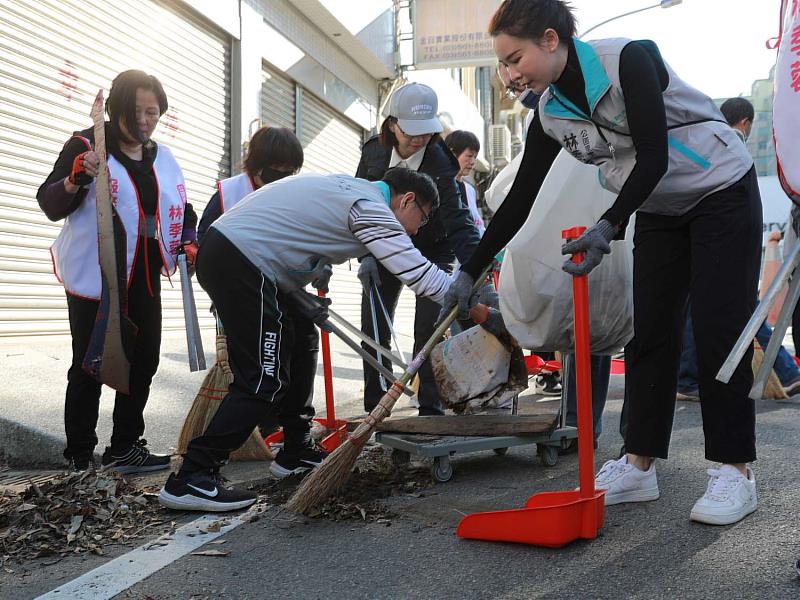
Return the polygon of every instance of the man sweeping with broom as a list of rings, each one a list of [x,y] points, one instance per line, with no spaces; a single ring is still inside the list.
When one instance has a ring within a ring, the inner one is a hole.
[[[281,476],[305,472],[320,465],[326,455],[312,445],[309,434],[313,408],[307,404],[308,394],[291,393],[291,378],[301,376],[317,358],[293,352],[296,321],[309,319],[320,325],[327,319],[327,305],[302,289],[329,266],[369,253],[418,295],[441,301],[452,279],[422,256],[409,239],[438,207],[438,191],[430,176],[405,169],[391,169],[381,181],[373,183],[343,175],[303,175],[290,177],[259,189],[222,216],[210,227],[197,258],[197,277],[215,305],[227,332],[230,364],[235,378],[206,432],[190,442],[180,470],[170,475],[158,498],[163,505],[175,509],[219,512],[244,508],[256,502],[256,494],[228,486],[218,471],[231,452],[242,444],[263,415],[265,404],[276,416],[284,431],[284,446],[276,458],[273,473]]]

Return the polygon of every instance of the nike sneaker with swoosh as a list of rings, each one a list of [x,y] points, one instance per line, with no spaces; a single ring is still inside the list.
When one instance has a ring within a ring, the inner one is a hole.
[[[255,503],[257,499],[257,494],[246,490],[238,489],[232,486],[219,473],[198,472],[179,477],[173,472],[169,477],[159,494],[159,502],[169,508],[179,510],[189,510],[211,512],[224,512],[245,508]]]

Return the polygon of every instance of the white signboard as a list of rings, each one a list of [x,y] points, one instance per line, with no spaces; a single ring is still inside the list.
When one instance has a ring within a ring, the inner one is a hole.
[[[500,4],[500,0],[414,0],[414,63],[417,68],[450,68],[468,66],[488,66],[496,64],[496,57],[493,50],[491,37],[487,31],[488,22]]]

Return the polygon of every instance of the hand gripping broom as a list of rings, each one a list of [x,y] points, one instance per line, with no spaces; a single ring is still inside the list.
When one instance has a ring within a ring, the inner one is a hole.
[[[414,377],[434,347],[440,340],[457,316],[458,308],[456,305],[438,325],[424,346],[410,363],[400,378],[395,381],[383,396],[378,404],[364,420],[333,453],[328,456],[320,467],[307,476],[285,505],[288,510],[299,513],[304,513],[344,487],[356,460],[364,445],[382,421],[391,414],[391,410],[406,386]],[[487,268],[476,281],[472,288],[473,293],[481,288],[491,268]]]
[[[193,439],[203,434],[216,413],[223,398],[227,395],[229,386],[233,379],[233,375],[228,360],[227,342],[221,323],[217,320],[216,353],[216,362],[208,371],[197,393],[180,432],[176,453],[185,455],[189,442]],[[274,457],[256,428],[240,448],[231,453],[230,460],[272,460]]]

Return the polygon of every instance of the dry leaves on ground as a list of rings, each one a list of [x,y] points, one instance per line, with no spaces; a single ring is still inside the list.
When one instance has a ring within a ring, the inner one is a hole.
[[[321,506],[308,513],[308,517],[339,521],[354,520],[390,524],[390,520],[394,515],[387,509],[382,500],[392,496],[407,494],[420,494],[422,490],[434,485],[428,466],[411,464],[398,468],[390,461],[388,449],[378,446],[368,446],[362,452],[343,491],[331,497]],[[278,505],[284,504],[293,493],[299,482],[297,478],[291,477],[283,480],[268,483],[256,489],[267,503]]]
[[[0,559],[4,563],[9,560],[22,561],[48,556],[62,557],[68,554],[89,552],[100,555],[104,554],[104,547],[109,544],[123,544],[137,539],[149,528],[169,522],[157,503],[158,487],[138,488],[118,474],[87,471],[79,474],[67,474],[39,486],[34,484],[22,495],[7,493],[0,495]]]

